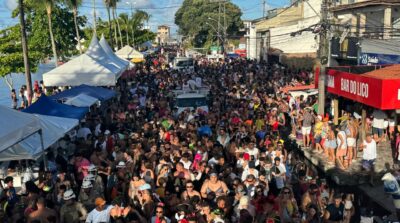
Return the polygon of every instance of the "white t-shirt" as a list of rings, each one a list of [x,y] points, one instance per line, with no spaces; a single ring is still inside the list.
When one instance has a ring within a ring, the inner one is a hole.
[[[366,146],[363,151],[363,160],[372,160],[377,158],[376,145],[376,143],[374,139],[372,139],[370,143],[366,143],[368,142],[364,140],[363,143]]]
[[[259,152],[258,148],[255,148],[251,149],[247,148],[246,150],[246,154],[247,152],[250,156],[254,156],[255,159],[259,158],[258,157]]]
[[[253,168],[253,172],[250,173],[249,169],[250,168],[246,167],[243,172],[242,175],[241,180],[244,181],[246,180],[247,176],[251,174],[254,175],[255,178],[257,179],[259,176],[258,170],[254,169]]]
[[[189,160],[186,162],[184,162],[181,158],[180,162],[183,164],[184,168],[189,170],[192,164],[193,163]]]
[[[87,140],[87,137],[90,133],[91,135],[91,132],[89,128],[85,127],[81,128],[80,128],[77,133],[77,138],[85,138],[83,139]]]
[[[96,210],[98,209],[94,209],[89,213],[87,218],[85,222],[88,223],[104,223],[102,222],[109,223],[110,221],[110,215],[111,209],[115,206],[110,205],[100,212]]]

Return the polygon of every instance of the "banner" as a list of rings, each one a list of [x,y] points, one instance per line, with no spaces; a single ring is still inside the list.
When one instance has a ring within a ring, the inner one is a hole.
[[[329,69],[326,76],[326,87],[328,92],[340,96],[383,110],[391,110],[400,108],[400,79],[383,79],[348,73],[331,69]]]
[[[400,55],[381,54],[371,53],[362,53],[359,59],[359,64],[362,65],[374,65],[393,64],[400,64]]]

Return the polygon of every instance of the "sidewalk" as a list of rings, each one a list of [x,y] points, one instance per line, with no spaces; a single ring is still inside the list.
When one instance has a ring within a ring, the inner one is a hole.
[[[342,170],[338,168],[333,164],[327,162],[327,159],[324,154],[315,152],[315,150],[306,148],[302,146],[302,140],[296,139],[299,151],[314,165],[322,171],[337,184],[343,186],[355,186],[364,192],[374,202],[392,214],[388,216],[388,220],[396,221],[396,212],[391,195],[384,193],[383,185],[381,178],[384,172],[393,165],[392,153],[391,148],[388,142],[380,143],[378,146],[378,157],[376,161],[375,168],[376,177],[374,179],[374,186],[369,185],[369,174],[361,170],[362,152],[357,154],[357,161],[353,162],[347,170]]]
[[[316,166],[325,173],[333,180],[339,185],[358,185],[366,183],[369,183],[369,173],[361,170],[362,151],[357,154],[357,160],[352,162],[349,168],[343,170],[337,167],[333,164],[327,162],[327,157],[323,153],[319,153],[312,149],[306,148],[302,146],[302,140],[295,139],[299,147],[300,151],[310,162]],[[391,148],[388,142],[383,142],[378,145],[378,157],[375,163],[375,171],[376,175],[374,179],[375,183],[380,183],[380,179],[387,170],[394,165],[393,164],[392,153]]]
[[[383,184],[382,184],[372,187],[369,185],[361,185],[357,187],[362,190],[365,194],[368,194],[368,197],[377,204],[391,213],[391,214],[392,215],[388,216],[388,220],[396,221],[397,219],[396,215],[396,211],[391,195],[384,193]]]

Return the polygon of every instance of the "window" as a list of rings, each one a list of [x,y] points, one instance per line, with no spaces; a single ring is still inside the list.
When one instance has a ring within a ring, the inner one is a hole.
[[[182,60],[177,62],[176,65],[178,67],[184,67],[193,66],[193,59],[190,59],[186,60]]]
[[[203,106],[207,106],[206,98],[204,97],[200,98],[185,98],[177,99],[177,106],[180,107],[193,107],[195,108]]]

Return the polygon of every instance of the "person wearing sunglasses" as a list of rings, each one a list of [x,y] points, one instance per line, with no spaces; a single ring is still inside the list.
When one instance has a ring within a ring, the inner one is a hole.
[[[159,205],[156,207],[155,214],[156,215],[151,218],[151,223],[169,223],[172,221],[169,218],[164,215],[164,208],[162,206]]]
[[[301,208],[303,212],[307,212],[307,207],[312,204],[313,204],[318,207],[321,207],[321,203],[322,205],[320,190],[317,184],[311,183],[313,184],[310,184],[307,192],[303,194],[301,206]],[[321,209],[319,208],[317,211],[318,211]]]
[[[194,196],[198,196],[200,198],[201,196],[199,192],[195,190],[194,191],[194,186],[193,182],[189,180],[190,181],[187,181],[185,186],[186,188],[186,190],[182,192],[181,198],[182,200],[187,201],[194,197]]]
[[[299,209],[297,205],[297,203],[292,192],[290,188],[286,187],[283,187],[280,194],[278,198],[279,206],[279,214],[283,222],[288,222],[286,223],[295,222],[299,217]]]

